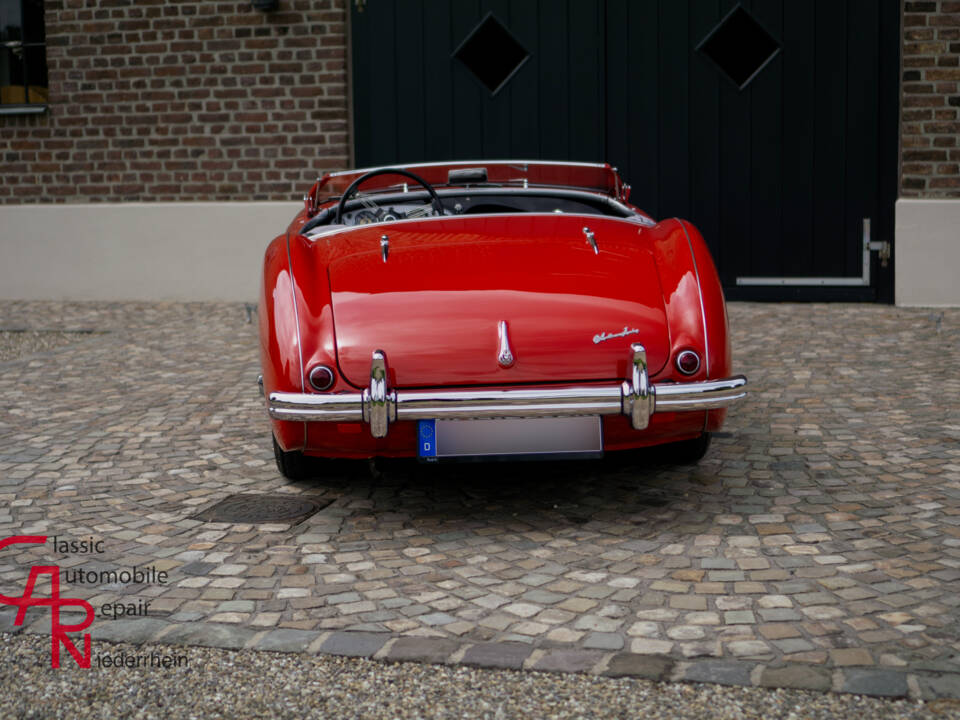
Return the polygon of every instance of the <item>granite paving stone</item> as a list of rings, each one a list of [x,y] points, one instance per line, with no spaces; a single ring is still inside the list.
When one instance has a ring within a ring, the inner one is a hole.
[[[642,677],[654,680],[668,680],[674,667],[674,661],[666,657],[645,655],[633,653],[620,653],[611,658],[603,674],[612,677]]]
[[[258,641],[255,647],[261,650],[266,650],[292,652],[300,652],[305,650],[320,636],[319,632],[282,628],[271,631]]]
[[[755,666],[749,663],[726,660],[706,660],[690,664],[683,672],[682,679],[694,682],[706,682],[730,685],[751,685],[751,674]]]
[[[564,650],[549,650],[538,660],[533,664],[527,666],[532,669],[550,672],[588,672],[602,659],[602,653],[588,650]]]
[[[399,637],[391,647],[387,656],[390,661],[413,661],[433,663],[444,662],[459,648],[459,643],[453,640],[440,638],[426,637]]]
[[[840,688],[841,692],[890,697],[902,697],[908,694],[907,677],[905,673],[892,670],[872,669],[849,669],[842,672],[843,681]]]
[[[531,646],[514,643],[479,643],[469,647],[464,654],[462,660],[464,664],[484,667],[520,669],[525,661],[530,655],[532,650]]]

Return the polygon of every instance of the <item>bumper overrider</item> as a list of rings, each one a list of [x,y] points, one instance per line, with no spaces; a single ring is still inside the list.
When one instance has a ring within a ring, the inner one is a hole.
[[[701,411],[725,407],[746,396],[746,378],[740,375],[718,380],[686,383],[649,383],[645,348],[639,344],[632,344],[630,351],[630,377],[618,385],[586,385],[528,389],[524,388],[451,390],[423,390],[399,391],[389,388],[387,358],[382,350],[373,351],[369,387],[358,393],[314,394],[279,392],[270,393],[268,400],[269,415],[276,420],[316,422],[363,422],[369,424],[372,436],[376,438],[386,437],[391,422],[436,419],[516,418],[623,414],[630,418],[633,429],[644,430],[654,412]]]

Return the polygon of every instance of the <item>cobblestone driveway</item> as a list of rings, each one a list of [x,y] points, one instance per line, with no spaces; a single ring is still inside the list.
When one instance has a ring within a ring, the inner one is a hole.
[[[650,453],[591,464],[422,467],[409,463],[349,466],[335,476],[301,484],[285,481],[274,468],[262,398],[258,396],[255,328],[239,305],[0,303],[0,329],[69,330],[68,341],[0,364],[0,537],[23,533],[103,539],[103,554],[63,554],[48,544],[2,553],[0,593],[21,594],[30,565],[55,562],[68,571],[149,567],[170,574],[166,583],[69,585],[69,596],[87,598],[97,610],[96,639],[248,647],[552,670],[928,697],[960,694],[960,313],[875,306],[730,304],[736,371],[748,374],[751,390],[699,466],[666,466]],[[297,526],[205,523],[192,517],[234,493],[292,494],[330,503]],[[150,600],[146,618],[107,620],[107,604],[141,605]],[[43,632],[50,619],[31,610],[28,632]],[[0,609],[0,631],[17,632],[10,609]]]

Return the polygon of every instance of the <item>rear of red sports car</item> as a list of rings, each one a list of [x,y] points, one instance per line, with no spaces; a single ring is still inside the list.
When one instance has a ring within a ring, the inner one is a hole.
[[[704,452],[710,432],[720,428],[727,405],[744,395],[745,378],[731,374],[724,298],[708,251],[697,229],[676,218],[656,223],[626,201],[628,191],[608,165],[479,162],[408,167],[401,176],[384,169],[325,177],[308,195],[306,208],[266,251],[259,316],[264,390],[273,427],[278,465],[291,478],[309,473],[304,457],[419,457],[424,460],[491,458],[594,457],[608,451],[675,442],[692,457]]]

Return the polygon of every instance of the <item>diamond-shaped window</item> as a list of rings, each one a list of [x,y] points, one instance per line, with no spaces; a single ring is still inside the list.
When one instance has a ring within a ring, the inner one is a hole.
[[[698,47],[739,89],[744,89],[776,55],[780,50],[779,44],[742,6],[737,5],[703,40]]]
[[[530,57],[529,53],[514,37],[510,32],[492,13],[488,13],[460,44],[452,55],[465,65],[493,95],[497,94]]]

